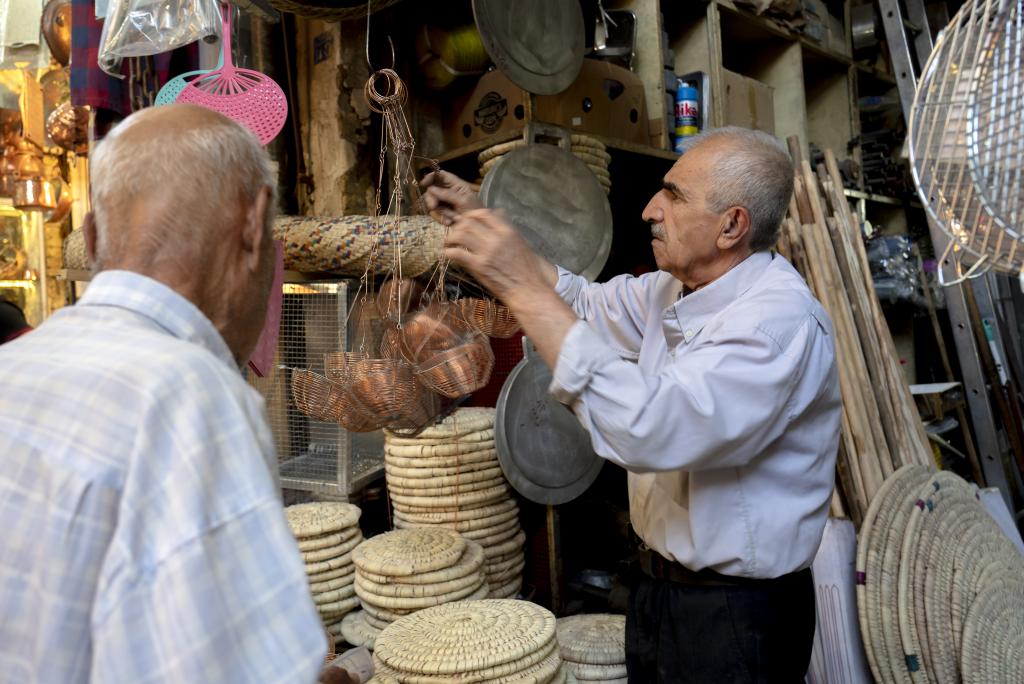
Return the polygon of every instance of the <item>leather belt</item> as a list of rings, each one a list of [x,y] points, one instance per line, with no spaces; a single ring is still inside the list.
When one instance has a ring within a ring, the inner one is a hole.
[[[640,550],[639,562],[642,572],[650,578],[686,585],[697,586],[739,587],[766,586],[787,582],[810,574],[810,569],[799,571],[771,579],[728,576],[707,568],[697,571],[692,570],[677,562],[668,560],[652,550]]]

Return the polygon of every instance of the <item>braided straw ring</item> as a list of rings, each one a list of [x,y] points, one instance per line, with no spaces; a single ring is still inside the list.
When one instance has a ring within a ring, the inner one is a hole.
[[[449,603],[419,611],[393,623],[378,637],[375,653],[388,668],[404,673],[430,675],[450,675],[471,673],[518,661],[547,648],[555,641],[555,619],[553,614],[538,605],[523,601],[481,600]]]
[[[441,582],[424,584],[386,583],[379,583],[373,581],[360,574],[355,581],[365,590],[373,595],[397,598],[416,598],[426,596],[436,596],[471,587],[479,586],[479,583],[483,576],[478,567],[478,572],[473,572],[464,576]]]
[[[496,412],[495,408],[477,407],[470,407],[466,408],[459,408],[441,422],[422,431],[417,438],[421,440],[444,440],[448,442],[460,442],[472,434],[487,430],[493,430],[495,421]]]
[[[862,526],[857,558],[858,610],[866,654],[876,681],[891,681],[896,679],[888,673],[890,665],[889,651],[883,624],[891,625],[883,611],[883,579],[886,574],[885,568],[891,568],[898,560],[898,553],[889,550],[889,536],[896,533],[890,529],[901,501],[909,496],[914,497],[918,488],[931,476],[932,470],[922,465],[911,464],[902,467],[887,478],[872,500]],[[896,598],[894,594],[887,597],[890,605],[885,609],[889,611]],[[887,628],[898,634],[898,624]],[[902,541],[902,525],[900,525],[898,540]],[[887,561],[886,556],[887,550],[891,554]]]
[[[354,550],[352,559],[358,570],[380,575],[407,576],[450,567],[456,564],[466,551],[467,543],[456,532],[442,528],[416,528],[388,532],[369,539]]]
[[[317,536],[302,538],[297,538],[298,545],[300,552],[309,552],[336,546],[350,539],[354,536],[361,533],[358,527],[352,527],[335,532]]]
[[[476,574],[483,567],[485,556],[482,548],[477,544],[465,543],[466,551],[455,564],[437,570],[409,575],[397,576],[372,572],[362,569],[358,570],[359,575],[364,579],[377,584],[396,584],[409,585],[441,583]],[[419,528],[423,529],[440,529],[438,528]]]
[[[912,680],[924,684],[932,679],[932,664],[921,638],[925,633],[924,623],[917,624],[915,604],[923,605],[924,599],[923,587],[918,585],[918,580],[923,584],[923,577],[916,576],[918,550],[931,514],[936,506],[947,505],[951,499],[974,499],[974,489],[961,478],[947,470],[936,474],[919,489],[917,500],[913,503],[903,535],[897,583],[897,607],[902,648],[905,662]]]
[[[417,610],[441,604],[460,600],[476,593],[485,582],[483,574],[478,573],[476,582],[468,586],[435,595],[426,595],[415,597],[400,597],[375,594],[366,587],[358,576],[355,583],[355,592],[363,603],[388,610],[403,611]]]
[[[357,524],[361,515],[361,509],[352,504],[340,502],[313,502],[288,506],[285,510],[287,519],[294,536],[300,540],[332,533],[338,533],[354,528]]]
[[[617,665],[625,663],[625,617],[621,615],[603,614],[569,616],[558,619],[556,625],[557,637],[563,660],[596,665]],[[626,676],[622,674],[616,677]]]

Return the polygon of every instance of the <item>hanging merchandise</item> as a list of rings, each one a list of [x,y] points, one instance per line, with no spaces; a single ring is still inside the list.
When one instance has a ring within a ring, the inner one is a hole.
[[[176,102],[178,97],[189,82],[193,81],[198,76],[203,76],[223,68],[224,64],[224,44],[222,41],[217,66],[212,70],[198,70],[186,72],[168,80],[156,95],[155,102],[155,106],[160,106],[170,104]]]
[[[475,25],[471,24],[446,29],[438,26],[424,24],[416,36],[416,53],[419,65],[426,79],[426,86],[431,89],[443,89],[455,82],[459,77],[483,74],[490,63],[490,59]]]
[[[288,105],[284,92],[276,82],[268,76],[258,71],[235,67],[232,58],[231,25],[231,9],[225,5],[222,9],[223,21],[222,39],[223,43],[222,53],[224,66],[188,83],[177,98],[178,102],[196,104],[219,112],[243,124],[255,134],[262,144],[266,145],[276,137],[283,127],[288,115]]]
[[[71,13],[72,9],[70,0],[49,0],[44,7],[41,22],[42,34],[49,48],[54,59],[62,66],[67,66],[70,60],[71,42]]]
[[[147,56],[167,52],[199,40],[205,40],[217,35],[220,28],[218,17],[218,3],[214,0],[111,0],[103,26],[97,59],[101,68],[110,75],[121,78],[120,63],[123,58]]]

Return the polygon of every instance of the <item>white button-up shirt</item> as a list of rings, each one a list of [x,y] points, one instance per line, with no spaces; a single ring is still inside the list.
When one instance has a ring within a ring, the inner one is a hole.
[[[194,305],[164,285],[135,273],[112,271],[99,273],[78,305],[61,310],[33,332],[0,347],[0,651],[0,682],[118,683],[140,682],[305,684],[316,681],[327,645],[309,590],[300,554],[288,527],[272,472],[276,461],[262,397],[245,383],[220,333]]]
[[[605,284],[593,284],[560,268],[556,290],[582,320],[571,327],[560,352],[551,388],[554,396],[571,407],[590,435],[597,454],[627,469],[632,523],[638,535],[656,552],[696,571],[705,567],[733,576],[768,578],[809,567],[819,546],[833,490],[841,407],[830,320],[797,272],[782,257],[759,251],[707,286],[681,297],[684,285],[667,272],[618,277]]]

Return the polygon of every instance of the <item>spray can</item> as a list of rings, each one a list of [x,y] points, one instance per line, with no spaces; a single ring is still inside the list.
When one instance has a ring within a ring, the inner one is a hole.
[[[675,101],[675,152],[682,152],[684,139],[699,133],[699,94],[697,90],[691,83],[679,80]]]

